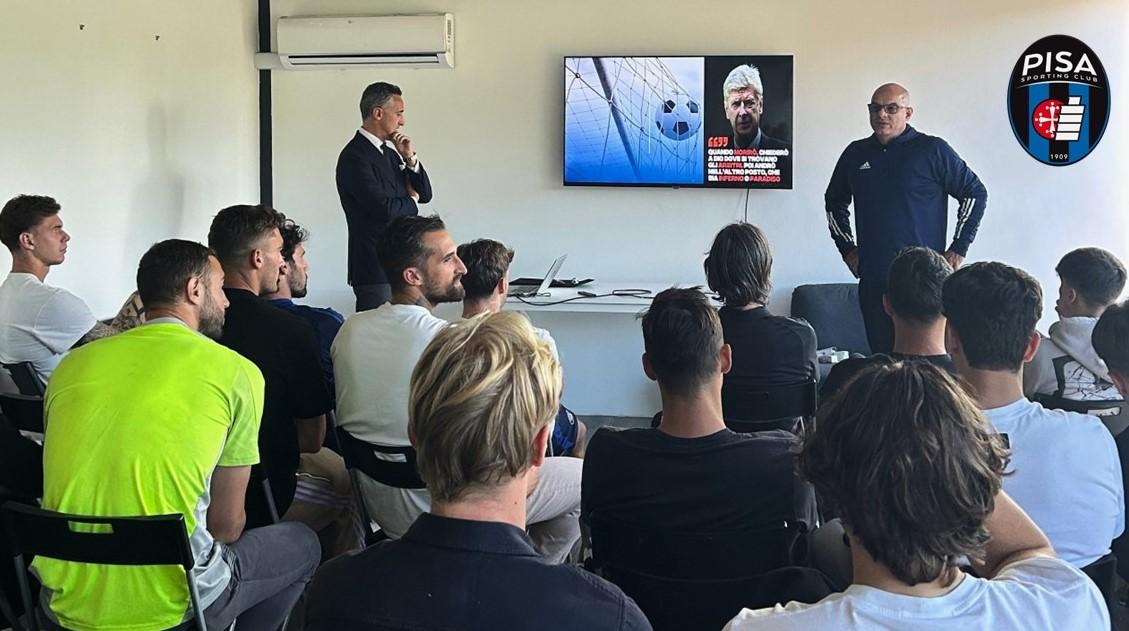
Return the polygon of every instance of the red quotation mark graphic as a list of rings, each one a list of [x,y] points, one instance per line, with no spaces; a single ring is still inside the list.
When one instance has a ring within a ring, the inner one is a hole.
[[[729,138],[725,136],[718,136],[714,137],[710,137],[707,142],[707,146],[710,148],[723,148],[727,147],[729,142]]]
[[[1035,130],[1040,136],[1048,140],[1067,141],[1078,141],[1085,107],[1081,104],[1079,96],[1069,96],[1067,104],[1055,99],[1046,99],[1036,106],[1032,115],[1032,123]]]

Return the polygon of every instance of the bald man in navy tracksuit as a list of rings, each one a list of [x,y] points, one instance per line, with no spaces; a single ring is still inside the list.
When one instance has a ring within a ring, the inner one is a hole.
[[[859,301],[872,353],[891,353],[893,346],[893,325],[882,304],[889,264],[904,247],[925,246],[942,253],[955,270],[961,265],[974,238],[986,208],[987,190],[976,175],[943,139],[918,132],[908,122],[913,112],[909,93],[899,84],[885,84],[877,89],[868,105],[873,135],[849,144],[838,160],[825,194],[825,206],[830,233],[852,274],[859,279]],[[948,205],[950,195],[959,202],[954,237],[946,248]],[[856,241],[850,222],[852,200],[855,212]]]

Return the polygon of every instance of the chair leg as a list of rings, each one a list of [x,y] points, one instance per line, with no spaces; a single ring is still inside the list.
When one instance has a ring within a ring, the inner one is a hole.
[[[44,628],[39,618],[39,614],[38,609],[32,601],[29,583],[28,584],[27,568],[22,554],[19,554],[12,558],[14,566],[20,593],[26,616],[33,630],[38,630]],[[13,629],[17,628],[14,621]]]
[[[191,604],[194,614],[195,625],[198,631],[207,631],[204,612],[200,605],[198,588],[192,575],[191,570],[186,570],[186,580],[188,585]]]

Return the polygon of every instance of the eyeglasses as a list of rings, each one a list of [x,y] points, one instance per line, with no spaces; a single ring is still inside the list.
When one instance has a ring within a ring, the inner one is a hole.
[[[878,114],[881,110],[890,115],[895,115],[902,109],[909,109],[909,106],[903,106],[897,103],[878,104],[876,103],[867,103],[868,112],[872,115]]]

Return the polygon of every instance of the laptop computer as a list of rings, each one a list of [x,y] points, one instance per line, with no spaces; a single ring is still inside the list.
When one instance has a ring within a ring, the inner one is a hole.
[[[513,297],[529,298],[541,296],[550,296],[548,289],[565,261],[567,254],[563,254],[553,262],[545,276],[538,287],[534,289],[512,288],[507,295]]]

